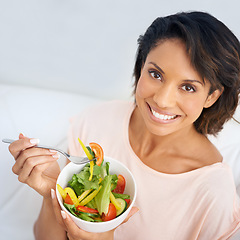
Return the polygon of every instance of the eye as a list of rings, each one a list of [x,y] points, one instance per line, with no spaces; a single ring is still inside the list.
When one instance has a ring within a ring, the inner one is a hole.
[[[162,80],[162,76],[158,71],[154,70],[150,70],[149,73],[154,79]]]
[[[187,92],[196,92],[196,89],[191,85],[185,85],[181,87],[183,88],[182,89]]]

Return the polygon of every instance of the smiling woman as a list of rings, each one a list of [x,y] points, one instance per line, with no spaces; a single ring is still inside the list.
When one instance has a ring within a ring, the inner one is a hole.
[[[218,150],[208,139],[208,134],[217,135],[227,120],[231,119],[237,107],[240,87],[240,44],[238,40],[228,28],[213,16],[202,12],[177,13],[176,14],[161,18],[157,18],[140,38],[134,71],[135,79],[134,95],[135,102],[112,101],[92,107],[71,119],[69,134],[69,152],[73,155],[82,155],[81,147],[76,142],[79,137],[84,142],[97,142],[104,150],[105,155],[119,160],[132,172],[139,190],[135,202],[141,213],[133,216],[138,209],[134,206],[125,221],[132,217],[131,221],[121,225],[115,229],[105,233],[90,233],[78,228],[65,212],[61,212],[53,189],[51,201],[48,194],[55,183],[60,168],[47,151],[39,153],[27,136],[20,135],[18,140],[10,144],[10,150],[16,161],[13,168],[21,180],[43,195],[43,206],[35,226],[36,239],[68,239],[131,240],[161,239],[168,240],[227,240],[240,228],[240,202],[233,179],[232,171]]]
[[[70,150],[76,153],[80,152],[74,146],[74,140],[78,134],[87,141],[94,137],[99,132],[98,140],[110,156],[114,156],[128,166],[136,177],[138,186],[140,190],[135,203],[140,208],[140,215],[135,216],[131,223],[123,225],[115,230],[115,239],[164,239],[168,240],[177,239],[183,240],[188,239],[226,239],[234,233],[240,226],[240,207],[235,187],[232,180],[232,174],[227,164],[223,163],[223,157],[207,137],[208,134],[216,135],[221,129],[224,123],[232,117],[238,103],[240,80],[240,65],[239,61],[240,49],[239,42],[226,26],[207,13],[197,12],[175,14],[171,16],[156,19],[143,36],[139,37],[139,44],[134,72],[135,76],[135,103],[112,102],[87,110],[84,115],[74,119],[71,129],[70,140]],[[114,136],[118,136],[118,144],[112,144],[115,140]],[[94,116],[98,116],[97,123],[93,121]],[[102,137],[98,129],[105,133]],[[152,206],[154,206],[154,215],[152,211]]]

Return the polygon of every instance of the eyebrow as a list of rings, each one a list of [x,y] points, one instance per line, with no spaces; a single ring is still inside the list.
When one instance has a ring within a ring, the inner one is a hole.
[[[189,79],[185,79],[187,80],[184,80],[184,82],[188,82],[192,83],[195,82],[201,84],[203,87],[204,83],[198,80],[192,79],[194,80]],[[165,73],[158,65],[153,62],[149,62],[149,64],[151,64],[155,66],[161,73],[165,74]]]
[[[203,87],[204,85],[201,81],[197,80],[192,80],[188,79],[183,81],[186,82],[194,83],[195,82],[201,84]]]
[[[149,64],[151,64],[155,66],[161,73],[165,74],[163,70],[156,64],[153,62],[149,62]]]

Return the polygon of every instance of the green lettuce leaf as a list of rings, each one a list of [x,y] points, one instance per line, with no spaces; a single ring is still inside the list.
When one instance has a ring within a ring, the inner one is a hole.
[[[130,195],[126,194],[123,194],[112,192],[115,198],[128,199],[130,199]]]
[[[111,189],[112,175],[107,175],[102,182],[102,187],[98,194],[97,194],[95,198],[95,202],[97,209],[98,210],[100,215],[102,215],[102,213],[107,214],[110,201],[110,193]]]
[[[99,177],[100,179],[99,173],[100,171],[99,166],[95,165],[93,169],[93,176],[91,181],[89,181],[90,174],[88,165],[87,167],[86,165],[81,172],[77,174],[76,175],[77,179],[80,184],[82,184],[84,191],[87,190],[91,189],[95,189],[95,190],[99,188]]]
[[[117,185],[118,180],[118,176],[115,174],[113,175],[112,176],[111,189],[111,191],[115,189]]]
[[[79,216],[76,214],[76,209],[75,205],[72,205],[64,203],[65,208],[72,214],[77,217]]]
[[[84,185],[78,181],[78,178],[76,174],[74,174],[72,178],[68,183],[69,186],[74,190],[78,197],[79,196],[80,196],[84,190]]]

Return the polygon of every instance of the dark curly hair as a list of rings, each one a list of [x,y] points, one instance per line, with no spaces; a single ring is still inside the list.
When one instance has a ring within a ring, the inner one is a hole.
[[[175,38],[181,39],[185,43],[187,52],[190,57],[192,65],[204,80],[209,81],[211,85],[209,95],[216,89],[220,90],[224,89],[218,100],[210,108],[204,108],[201,114],[194,124],[197,131],[205,135],[210,134],[216,135],[222,129],[225,122],[232,118],[235,111],[238,105],[240,88],[240,45],[239,41],[233,33],[220,21],[208,13],[200,12],[182,12],[170,16],[157,18],[150,26],[145,33],[138,38],[138,47],[134,71],[135,82],[134,85],[134,94],[136,93],[136,89],[141,73],[141,69],[145,63],[148,53],[160,43],[165,40]]]

